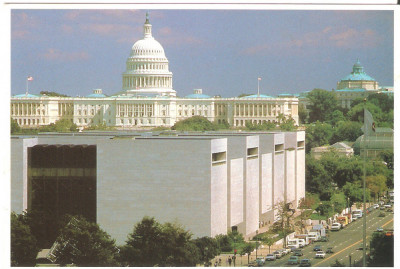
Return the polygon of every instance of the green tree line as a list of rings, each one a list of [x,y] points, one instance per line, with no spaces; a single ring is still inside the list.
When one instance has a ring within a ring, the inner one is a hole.
[[[87,221],[84,217],[66,215],[57,222],[53,219],[56,233],[50,236],[43,229],[43,215],[35,213],[29,213],[17,214],[13,212],[11,216],[11,266],[34,266],[36,262],[36,255],[41,248],[50,248],[56,241],[54,253],[56,258],[55,263],[64,266],[70,265],[85,266],[147,266],[166,266],[170,267],[181,266],[195,266],[199,264],[209,265],[210,260],[222,252],[229,252],[233,253],[234,249],[238,249],[237,253],[244,254],[254,249],[254,244],[244,242],[243,235],[236,232],[230,232],[226,235],[218,235],[214,238],[206,237],[193,238],[193,234],[177,223],[173,222],[161,223],[151,217],[145,217],[133,226],[132,232],[128,234],[124,245],[117,246],[114,239],[95,223]],[[49,238],[54,238],[54,242],[50,242]]]

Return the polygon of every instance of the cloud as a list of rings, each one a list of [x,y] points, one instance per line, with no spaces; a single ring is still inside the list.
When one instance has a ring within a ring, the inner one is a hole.
[[[71,62],[89,59],[89,57],[88,53],[84,51],[76,52],[64,52],[53,48],[49,48],[46,52],[41,54],[40,56],[45,59],[51,61]]]
[[[344,31],[331,35],[328,39],[334,42],[335,46],[339,47],[348,48],[367,48],[374,47],[378,44],[379,40],[378,34],[374,31],[370,29],[366,29],[361,31],[351,28]]]
[[[170,45],[180,46],[185,45],[204,45],[205,43],[204,41],[196,37],[188,35],[187,33],[181,32],[176,31],[169,27],[161,27],[155,35],[153,32],[153,37],[154,35],[156,39],[159,39],[162,44],[167,46]]]
[[[11,28],[12,26],[11,37],[14,39],[25,39],[31,37],[32,37],[31,32],[33,29],[39,25],[39,20],[35,16],[29,15],[24,12],[14,11],[12,12],[11,21]]]
[[[305,33],[297,37],[291,37],[287,40],[277,41],[273,41],[267,44],[260,44],[255,46],[251,46],[243,50],[243,53],[248,55],[265,54],[285,50],[285,54],[291,51],[292,49],[295,54],[301,49],[311,48],[312,49],[317,49],[327,47],[331,47],[351,49],[370,48],[376,47],[379,43],[380,38],[378,33],[370,29],[359,30],[357,29],[346,27],[338,27],[328,26],[320,31],[311,32]]]

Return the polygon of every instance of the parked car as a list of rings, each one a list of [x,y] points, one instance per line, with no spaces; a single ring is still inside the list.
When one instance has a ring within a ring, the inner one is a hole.
[[[275,261],[276,260],[276,256],[272,253],[268,254],[267,255],[265,258],[266,261]]]
[[[285,250],[286,250],[286,254],[288,254],[292,252],[292,249],[287,247]]]
[[[325,258],[325,252],[321,251],[317,251],[316,255],[314,256],[317,258]]]
[[[273,252],[273,254],[277,257],[275,258],[280,259],[282,256],[281,252],[277,251]]]
[[[263,266],[265,263],[265,259],[261,257],[258,257],[256,260],[256,261],[258,265],[259,266]]]
[[[294,256],[303,256],[303,252],[300,250],[295,250],[293,253]]]
[[[379,204],[374,204],[372,207],[375,209],[379,208]]]
[[[288,264],[298,264],[299,262],[299,260],[297,256],[291,256],[288,261]]]
[[[248,264],[248,267],[258,267],[259,266],[256,260],[252,261]]]
[[[383,232],[383,228],[382,227],[378,227],[376,231],[379,232]]]
[[[313,249],[313,251],[322,251],[322,249],[321,245],[316,245]]]
[[[282,256],[285,256],[287,254],[286,249],[279,249],[278,251],[280,252]]]
[[[385,204],[384,207],[387,208],[391,208],[392,207],[391,204]]]
[[[390,208],[389,207],[386,211],[386,212],[393,213],[393,210]]]
[[[385,217],[386,216],[384,212],[382,212],[377,216],[380,217]]]
[[[327,254],[335,253],[334,252],[332,247],[328,247],[326,253]]]
[[[300,265],[298,266],[303,267],[309,267],[311,266],[311,262],[310,259],[303,259],[300,261]]]

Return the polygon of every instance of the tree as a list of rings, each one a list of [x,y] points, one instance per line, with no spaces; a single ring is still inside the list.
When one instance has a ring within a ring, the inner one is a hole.
[[[341,213],[343,209],[345,209],[347,206],[347,201],[346,197],[344,193],[340,191],[341,192],[336,192],[331,195],[330,203],[333,207],[333,209],[335,212],[336,213]]]
[[[368,266],[375,267],[394,267],[394,235],[386,235],[386,233],[374,233],[370,242],[370,258],[368,262]]]
[[[196,246],[195,242],[191,241],[191,234],[176,223],[169,223],[161,224],[153,218],[148,217],[144,217],[141,222],[137,223],[134,228],[132,233],[129,234],[126,242],[121,251],[121,261],[128,266],[187,266],[194,266],[201,261],[201,252]]]
[[[387,180],[385,176],[383,175],[376,175],[374,176],[367,176],[366,179],[366,183],[367,187],[370,191],[375,200],[377,197],[379,201],[380,194],[388,189],[386,183]]]
[[[292,218],[295,212],[295,210],[290,208],[290,203],[281,202],[276,205],[277,215],[278,221],[277,221],[275,226],[273,226],[275,231],[278,232],[283,235],[284,239],[284,246],[286,246],[286,235],[290,234],[293,230],[291,223],[292,222]]]
[[[333,210],[332,206],[331,201],[322,201],[318,207],[317,206],[316,211],[318,211],[320,215],[328,217],[332,215],[333,215]]]
[[[318,121],[324,122],[330,119],[330,115],[336,110],[338,106],[338,102],[335,93],[321,89],[315,89],[307,94],[307,98],[308,98],[310,102],[309,109],[309,121],[310,123]]]
[[[255,244],[250,242],[246,242],[240,254],[243,255],[248,255],[248,263],[250,263],[250,256],[252,252],[253,252],[255,248]]]
[[[185,131],[214,131],[216,130],[225,128],[225,129],[229,128],[229,126],[226,122],[222,124],[219,125],[215,123],[210,122],[208,119],[202,116],[194,116],[192,117],[184,120],[178,121],[175,125],[171,127],[172,130]]]
[[[299,123],[301,124],[305,124],[307,122],[308,114],[308,113],[304,105],[305,104],[299,103],[298,107],[298,111]]]
[[[364,117],[364,102],[358,104],[351,108],[347,114],[349,120],[363,123]],[[371,113],[373,117],[376,122],[380,122],[383,115],[382,110],[377,106],[371,103],[366,102],[365,104],[365,108]]]
[[[306,190],[307,192],[319,194],[319,199],[325,199],[329,200],[330,194],[332,190],[332,180],[324,168],[320,161],[315,159],[308,154],[306,157],[306,176],[305,174],[306,182]]]
[[[11,216],[11,266],[21,266],[30,267],[35,265],[36,256],[39,250],[35,236],[32,233],[29,226],[23,221],[24,215],[18,215],[12,211]]]
[[[331,125],[327,123],[322,123],[318,121],[316,123],[310,124],[306,126],[306,153],[309,153],[311,150],[311,148],[317,147],[329,144],[329,142],[333,134],[333,129]]]
[[[362,188],[360,183],[358,182],[353,183],[349,182],[347,182],[343,187],[342,189],[344,193],[349,200],[349,204],[351,205],[356,202],[363,202],[363,188]],[[367,201],[370,197],[370,193],[368,189],[366,189],[366,199]]]
[[[215,256],[219,255],[220,251],[218,247],[217,240],[214,238],[209,237],[205,236],[206,237],[203,237],[192,240],[193,242],[199,250],[200,256],[200,262],[205,263],[209,261],[215,257]]]
[[[62,229],[60,234],[56,241],[58,246],[55,251],[56,258],[56,262],[62,265],[71,264],[75,264],[79,266],[117,266],[116,258],[119,250],[118,250],[113,239],[95,223],[88,221],[82,217],[78,216],[71,217],[69,223]]]
[[[361,128],[362,124],[360,122],[348,121],[342,121],[338,122],[336,127],[330,140],[330,143],[333,144],[337,142],[344,141],[356,141],[357,138],[362,135],[362,131]]]
[[[296,129],[295,122],[295,121],[290,115],[287,117],[282,113],[281,112],[278,116],[279,125],[281,130],[288,131],[292,131]]]
[[[343,112],[337,109],[338,110],[333,111],[330,117],[329,123],[333,126],[337,126],[338,123],[344,121],[346,121],[346,117],[344,116]]]
[[[369,103],[371,103],[379,107],[380,107],[383,112],[387,113],[393,110],[394,108],[394,98],[393,96],[389,96],[385,94],[379,93],[376,93],[369,95],[367,99]]]
[[[269,249],[269,253],[271,253],[271,249],[270,249],[271,247],[275,242],[274,238],[269,234],[266,233],[262,235],[261,239],[262,243],[268,245]]]
[[[16,120],[11,118],[10,121],[10,128],[11,134],[13,134],[17,133],[21,131],[21,129]]]
[[[49,132],[63,132],[76,131],[77,127],[78,126],[69,119],[64,119],[66,118],[56,121],[53,125],[53,123],[47,126],[41,127],[42,131]]]

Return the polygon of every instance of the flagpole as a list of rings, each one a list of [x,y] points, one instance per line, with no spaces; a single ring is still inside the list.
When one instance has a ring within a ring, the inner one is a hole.
[[[366,139],[368,131],[365,127],[364,138],[363,136],[364,156],[363,175],[363,267],[366,267]],[[366,119],[366,99],[364,99],[364,126],[367,126],[365,125]]]
[[[26,79],[26,95],[28,95],[28,84],[29,80],[28,82],[28,76]]]
[[[257,80],[258,82],[258,88],[257,97],[260,97],[259,84],[259,82],[261,78],[259,76]]]

